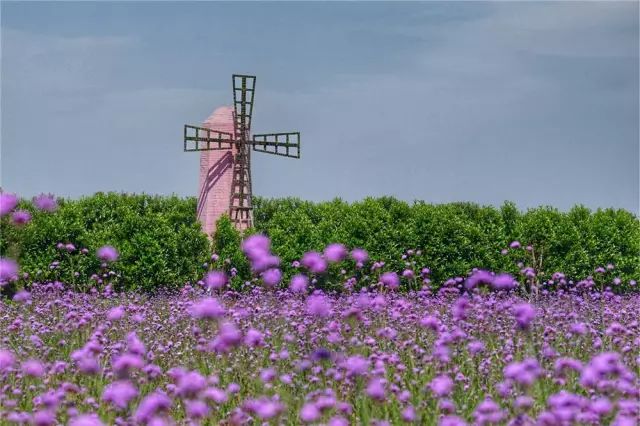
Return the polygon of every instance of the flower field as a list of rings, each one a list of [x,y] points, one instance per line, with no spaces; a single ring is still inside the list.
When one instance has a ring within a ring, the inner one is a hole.
[[[5,292],[0,307],[0,424],[69,425],[269,424],[350,425],[418,424],[423,425],[637,425],[640,412],[640,294],[613,292],[620,284],[636,289],[636,281],[621,283],[615,265],[593,266],[593,275],[575,283],[557,271],[544,283],[526,260],[534,250],[515,241],[503,249],[504,257],[517,252],[519,275],[475,269],[443,283],[432,282],[430,269],[417,263],[418,250],[406,250],[398,262],[406,266],[398,272],[371,258],[366,250],[331,243],[319,252],[310,251],[288,266],[297,272],[289,279],[282,275],[283,264],[266,236],[255,234],[243,240],[240,248],[253,276],[239,289],[230,286],[236,270],[214,254],[200,281],[186,283],[176,292],[141,293],[117,291],[119,248],[106,245],[95,251],[60,243],[55,250],[80,253],[100,264],[87,292],[74,291],[71,284],[54,280],[41,282],[21,272],[16,261],[0,258],[0,286]],[[19,227],[30,220],[27,214],[13,212],[13,220]],[[56,210],[52,199],[38,199],[40,210]],[[329,271],[339,270],[330,287],[325,283]]]

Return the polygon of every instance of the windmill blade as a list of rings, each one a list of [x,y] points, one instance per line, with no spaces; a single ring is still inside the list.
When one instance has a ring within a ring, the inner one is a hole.
[[[248,136],[250,132],[254,100],[255,84],[256,76],[234,74],[232,77],[233,83],[235,122],[236,133],[241,140],[248,140]]]
[[[253,135],[253,138],[251,142],[254,151],[293,158],[300,158],[300,132],[290,132],[288,133],[281,133],[259,134]]]
[[[184,125],[184,152],[197,151],[222,150],[228,150],[232,148],[234,140],[233,135],[230,133],[218,131],[206,128],[188,125]]]

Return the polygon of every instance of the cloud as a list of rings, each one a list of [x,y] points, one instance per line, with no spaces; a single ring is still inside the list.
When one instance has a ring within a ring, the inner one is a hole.
[[[594,207],[613,206],[638,209],[638,45],[635,3],[609,6],[589,4],[453,3],[416,5],[397,7],[367,9],[356,26],[317,5],[283,17],[278,22],[291,22],[294,39],[280,26],[273,39],[265,27],[235,39],[203,39],[201,45],[168,44],[161,34],[131,31],[130,35],[61,37],[3,29],[3,181],[23,193],[50,191],[72,196],[106,190],[196,195],[198,155],[182,153],[182,124],[199,124],[216,106],[230,103],[229,74],[238,69],[250,70],[259,76],[253,127],[256,132],[300,130],[302,134],[302,160],[292,160],[257,154],[253,158],[255,193],[266,196],[297,196],[318,201],[339,196],[352,201],[365,196],[391,194],[407,200],[420,199],[435,202],[467,200],[498,205],[507,198],[525,207],[549,203],[565,209],[578,202]],[[191,40],[188,31],[180,28],[184,40]],[[211,45],[211,52],[203,56],[203,45]]]
[[[122,54],[136,46],[136,39],[131,37],[115,36],[93,36],[67,37],[35,34],[18,30],[2,28],[2,39],[3,74],[5,81],[11,81],[12,85],[4,85],[4,89],[10,92],[32,91],[44,95],[51,94],[74,97],[79,93],[105,87],[112,81],[114,74],[121,72],[125,66]]]

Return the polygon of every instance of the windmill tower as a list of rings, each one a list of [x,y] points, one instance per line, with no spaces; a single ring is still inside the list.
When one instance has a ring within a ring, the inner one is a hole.
[[[197,214],[204,230],[210,237],[215,229],[215,223],[222,214],[227,213],[237,228],[243,230],[253,226],[251,170],[251,150],[255,151],[294,158],[300,158],[300,132],[258,134],[250,135],[254,98],[256,77],[247,75],[232,75],[234,107],[220,107],[200,126],[184,125],[184,152],[201,151],[200,166],[200,186]]]

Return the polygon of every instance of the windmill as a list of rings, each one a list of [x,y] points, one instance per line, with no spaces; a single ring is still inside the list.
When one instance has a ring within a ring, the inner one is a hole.
[[[202,126],[184,125],[184,151],[227,151],[223,154],[228,160],[222,172],[230,168],[232,175],[229,189],[224,188],[216,194],[228,194],[228,214],[237,229],[245,229],[252,226],[253,218],[251,168],[251,151],[254,151],[293,158],[300,158],[300,132],[254,134],[250,135],[253,110],[256,76],[233,74],[232,79],[234,108],[229,110],[229,121],[233,123],[212,124]],[[220,196],[208,202],[206,198],[211,189],[203,185],[201,176],[201,190],[199,204],[199,216],[201,207],[204,202],[221,204]],[[204,157],[206,153],[201,153],[201,172]],[[217,185],[224,185],[224,181],[215,180]],[[204,230],[209,233],[211,227],[210,223]]]

